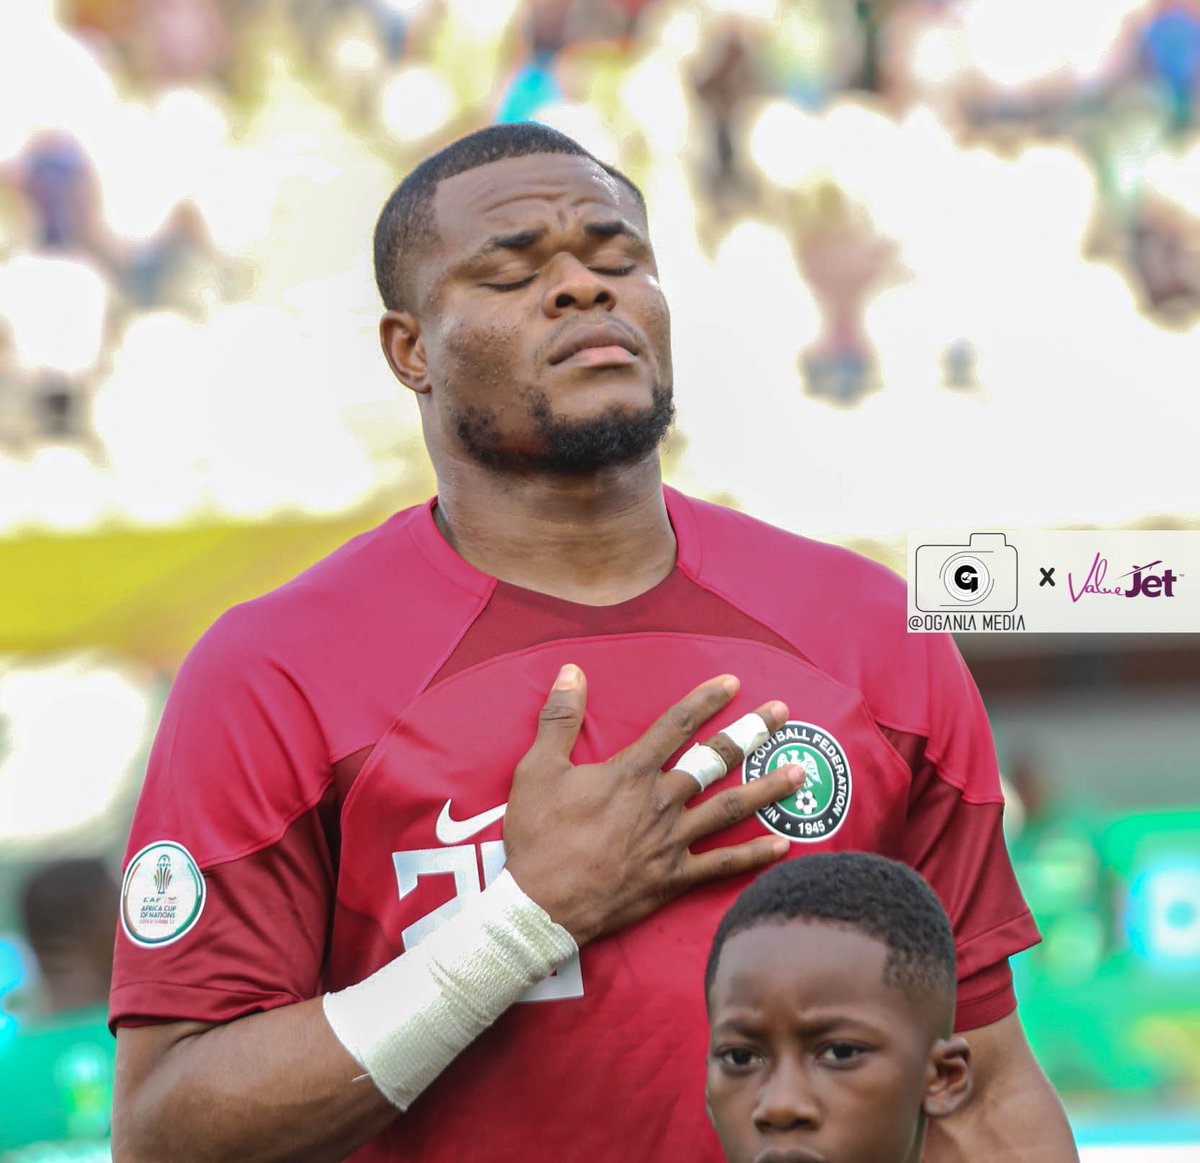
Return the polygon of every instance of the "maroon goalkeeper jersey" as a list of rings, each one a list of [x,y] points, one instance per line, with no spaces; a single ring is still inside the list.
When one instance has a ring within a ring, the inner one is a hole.
[[[787,836],[792,859],[823,851],[869,850],[908,862],[928,879],[950,915],[959,956],[959,1030],[995,1022],[1015,1007],[1006,958],[1039,939],[1012,873],[1001,831],[1002,800],[988,722],[973,682],[949,637],[906,634],[904,584],[878,564],[665,490],[678,547],[676,570],[651,591],[613,607],[586,607],[497,582],[463,562],[439,536],[428,504],[400,513],[276,591],[223,615],[183,664],[164,713],[130,839],[112,996],[113,1024],[186,1019],[217,1023],[315,996],[362,980],[451,916],[503,868],[502,817],[514,767],[533,741],[538,713],[562,664],[572,661],[588,675],[588,706],[573,761],[598,763],[636,739],[661,712],[701,681],[727,671],[743,680],[738,698],[698,734],[701,738],[771,698],[788,703],[790,723],[705,795],[788,762],[802,765],[809,778],[797,793],[706,843],[724,845],[766,833]],[[389,1129],[353,1156],[357,1161],[722,1160],[704,1110],[704,964],[717,922],[746,881],[744,877],[696,890],[624,932],[589,944],[471,1045]]]

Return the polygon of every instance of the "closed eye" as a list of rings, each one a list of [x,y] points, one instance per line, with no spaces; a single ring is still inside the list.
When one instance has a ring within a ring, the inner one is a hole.
[[[536,273],[516,281],[505,283],[489,283],[483,284],[489,289],[501,292],[513,291],[521,289],[531,284],[536,276]],[[631,274],[636,268],[636,264],[631,263],[620,267],[601,267],[597,266],[590,268],[593,272],[612,277],[622,277]]]
[[[488,283],[483,285],[489,289],[501,292],[513,291],[521,289],[529,285],[533,282],[535,275],[532,274],[522,279],[508,283]]]

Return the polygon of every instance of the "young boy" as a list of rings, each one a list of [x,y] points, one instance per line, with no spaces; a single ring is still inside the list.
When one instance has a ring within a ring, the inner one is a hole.
[[[951,1036],[955,996],[955,952],[950,926],[938,899],[919,875],[905,865],[869,853],[838,853],[791,860],[766,872],[742,893],[718,926],[707,966],[705,985],[711,1033],[706,1091],[709,1113],[729,1163],[920,1163],[926,1119],[948,1115],[962,1103],[970,1087],[969,1050],[964,1038]]]

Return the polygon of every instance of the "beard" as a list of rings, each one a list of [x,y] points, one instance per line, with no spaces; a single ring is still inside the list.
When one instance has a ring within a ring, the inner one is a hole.
[[[534,424],[534,450],[515,450],[505,447],[494,413],[474,406],[463,410],[454,418],[454,427],[463,449],[478,463],[496,471],[511,473],[537,473],[563,477],[584,476],[602,469],[638,461],[662,444],[676,416],[670,387],[655,382],[649,407],[636,411],[618,405],[595,416],[578,421],[553,416],[546,393],[529,387],[522,394]]]

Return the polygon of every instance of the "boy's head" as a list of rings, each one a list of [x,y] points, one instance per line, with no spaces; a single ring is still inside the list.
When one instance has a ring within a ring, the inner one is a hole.
[[[710,1116],[730,1163],[920,1163],[926,1118],[947,1115],[961,1104],[971,1085],[967,1042],[951,1035],[955,994],[955,953],[949,922],[934,893],[915,871],[894,861],[864,853],[840,853],[791,860],[765,873],[742,893],[717,928],[705,980],[710,1029],[706,1092]]]

